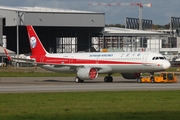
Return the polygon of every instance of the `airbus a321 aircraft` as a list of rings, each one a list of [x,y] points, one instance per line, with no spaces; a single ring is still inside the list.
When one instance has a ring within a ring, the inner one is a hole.
[[[161,54],[153,52],[100,52],[78,53],[55,53],[51,54],[46,51],[32,26],[27,26],[27,30],[32,54],[25,59],[17,59],[22,61],[23,60],[27,63],[31,63],[41,67],[48,70],[56,72],[72,72],[77,73],[77,77],[75,77],[75,82],[84,82],[84,80],[93,80],[98,77],[98,74],[108,74],[108,75],[104,77],[104,81],[107,82],[112,82],[114,77],[110,76],[114,73],[121,73],[124,78],[127,79],[135,79],[139,82],[141,82],[141,73],[149,73],[152,75],[151,79],[153,83],[154,81],[154,77],[153,77],[154,72],[164,71],[170,67],[170,62],[164,58]],[[17,58],[11,58],[7,53],[5,49],[5,51],[9,60],[14,60]]]

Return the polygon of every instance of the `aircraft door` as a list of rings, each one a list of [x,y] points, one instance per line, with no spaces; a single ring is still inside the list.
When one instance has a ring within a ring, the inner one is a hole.
[[[147,64],[147,59],[148,53],[145,53],[142,58],[142,64],[145,65]]]

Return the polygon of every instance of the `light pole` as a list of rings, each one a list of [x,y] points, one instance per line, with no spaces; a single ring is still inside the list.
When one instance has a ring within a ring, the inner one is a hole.
[[[170,62],[171,60],[171,43],[172,31],[172,20],[170,18]]]

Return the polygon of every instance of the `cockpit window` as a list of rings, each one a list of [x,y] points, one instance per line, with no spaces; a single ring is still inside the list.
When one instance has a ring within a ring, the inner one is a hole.
[[[167,58],[163,57],[153,57],[152,60],[165,60]]]
[[[158,57],[163,60],[164,60],[164,57]]]

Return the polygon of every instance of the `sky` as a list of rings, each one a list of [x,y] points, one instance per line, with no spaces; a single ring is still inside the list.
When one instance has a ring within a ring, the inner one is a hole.
[[[125,25],[125,19],[126,17],[135,18],[139,18],[139,6],[89,6],[88,3],[134,3],[136,2],[146,4],[151,3],[153,7],[148,7],[144,6],[143,9],[142,18],[144,19],[153,20],[153,24],[158,25],[164,25],[169,23],[171,17],[180,17],[180,0],[0,0],[0,4],[1,6],[20,7],[33,7],[38,6],[43,7],[65,9],[75,10],[88,11],[105,13],[105,24],[120,24]]]

